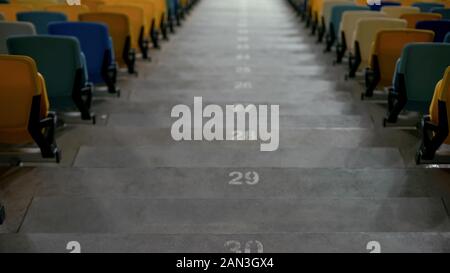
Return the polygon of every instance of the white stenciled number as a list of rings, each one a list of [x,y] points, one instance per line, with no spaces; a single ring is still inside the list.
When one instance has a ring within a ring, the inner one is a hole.
[[[375,241],[371,241],[367,243],[366,248],[366,249],[370,251],[369,253],[381,253],[381,244],[379,242]]]
[[[229,183],[231,185],[243,185],[244,183],[250,185],[255,185],[259,183],[259,175],[257,172],[253,171],[247,172],[244,174],[243,172],[235,171],[230,173],[229,172],[229,176],[233,178]]]
[[[66,246],[66,250],[67,250],[71,251],[68,253],[81,253],[81,244],[79,242],[75,241],[71,241],[69,242],[68,242]]]
[[[242,250],[242,246],[241,242],[234,240],[230,240],[232,241],[226,241],[225,246],[230,252],[235,253],[243,253],[242,251],[244,251],[244,253],[263,253],[264,252],[264,248],[262,243],[261,242],[257,240],[253,240],[245,242],[244,246],[244,250]],[[253,248],[256,252],[252,252]]]
[[[252,241],[250,241],[246,242],[245,247],[245,253],[252,253],[252,250],[253,244],[256,248],[256,253],[263,253],[264,250],[263,245],[260,241],[256,240]]]

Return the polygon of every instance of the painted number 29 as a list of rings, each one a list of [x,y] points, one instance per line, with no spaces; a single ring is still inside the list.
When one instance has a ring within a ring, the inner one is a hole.
[[[233,178],[229,182],[230,185],[241,185],[245,184],[250,185],[255,185],[259,183],[259,175],[257,172],[253,171],[247,172],[245,173],[237,171],[236,171],[229,173],[229,177]]]

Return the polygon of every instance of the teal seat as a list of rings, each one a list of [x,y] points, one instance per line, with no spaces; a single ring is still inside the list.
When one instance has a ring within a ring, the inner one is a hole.
[[[440,3],[424,2],[417,2],[412,4],[413,7],[417,7],[420,8],[421,12],[430,12],[432,9],[437,8],[444,8],[445,6],[445,5]]]
[[[62,22],[67,21],[67,17],[65,14],[57,12],[37,11],[31,11],[29,12],[21,12],[17,13],[17,20],[20,21],[32,22],[35,27],[38,34],[48,34],[48,24],[52,22]]]
[[[442,19],[445,19],[450,20],[450,8],[435,8],[431,9],[432,14],[433,13],[437,13],[442,15]]]
[[[402,110],[408,110],[428,114],[430,104],[433,97],[434,88],[437,83],[442,77],[447,67],[450,66],[450,44],[440,43],[410,43],[403,50],[400,60],[397,64],[396,73],[394,77],[394,87],[390,91],[388,99],[388,116],[385,122],[396,123],[398,116]]]
[[[35,60],[37,64],[38,70],[44,77],[46,81],[48,94],[52,110],[60,112],[73,111],[76,107],[80,112],[83,120],[96,120],[90,113],[90,107],[92,96],[92,91],[87,81],[87,73],[84,56],[81,52],[79,42],[75,37],[39,35],[41,36],[18,36],[7,38],[7,44],[9,53],[15,55],[22,55],[29,56]]]

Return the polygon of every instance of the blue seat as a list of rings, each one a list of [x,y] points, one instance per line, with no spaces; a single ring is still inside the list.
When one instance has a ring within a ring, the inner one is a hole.
[[[379,11],[385,6],[401,6],[401,4],[400,2],[386,1],[381,1],[381,4],[379,5],[367,5],[369,6],[371,10],[375,11]]]
[[[450,19],[450,8],[435,8],[431,9],[432,14],[433,13],[437,13],[442,15],[442,19]]]
[[[445,6],[445,5],[440,3],[422,2],[417,2],[412,5],[412,6],[417,7],[422,11],[420,12],[429,12],[434,8],[444,8]]]
[[[92,97],[92,91],[88,83],[86,78],[84,65],[85,61],[78,41],[75,37],[43,35],[35,36],[16,36],[8,38],[7,43],[9,53],[13,55],[21,55],[28,56],[34,59],[37,65],[39,71],[44,77],[46,81],[48,95],[52,109],[59,112],[71,111],[74,109],[79,109],[82,120],[91,120],[95,123],[95,116],[90,113],[90,108]]]
[[[48,34],[48,24],[52,22],[54,22],[67,21],[67,17],[65,14],[57,12],[37,11],[33,11],[29,12],[21,12],[17,13],[17,20],[20,21],[24,21],[33,23],[35,27],[38,34]]]
[[[416,29],[421,29],[430,30],[434,32],[435,34],[434,42],[443,42],[446,34],[450,31],[450,20],[433,20],[431,21],[419,21],[416,25]]]
[[[443,42],[446,43],[450,43],[450,32],[448,33],[447,33],[445,37]]]
[[[390,90],[388,100],[388,116],[384,122],[396,123],[398,116],[402,110],[408,110],[428,114],[430,104],[433,97],[433,93],[435,85],[441,78],[447,67],[450,66],[450,44],[438,43],[410,43],[403,50],[400,59],[397,63],[395,72],[393,89]]]
[[[100,23],[82,22],[59,22],[49,24],[48,30],[49,34],[54,35],[72,36],[77,38],[80,44],[82,51],[86,57],[89,79],[92,83],[97,84],[105,83],[108,87],[108,91],[111,93],[115,93],[119,91],[115,86],[116,82],[117,68],[114,58],[114,52],[111,39],[109,35],[108,28],[105,24]]]

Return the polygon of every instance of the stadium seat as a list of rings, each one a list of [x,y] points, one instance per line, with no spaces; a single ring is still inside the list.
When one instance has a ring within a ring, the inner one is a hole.
[[[384,120],[384,126],[388,123],[396,123],[398,116],[402,110],[408,110],[427,114],[433,95],[433,91],[436,84],[441,78],[445,70],[450,64],[450,45],[442,43],[412,43],[405,47],[397,64],[393,82],[394,86],[389,92],[388,99],[388,111],[387,116]]]
[[[157,25],[157,21],[158,23],[156,16],[157,10],[154,3],[150,1],[146,0],[130,0],[126,2],[131,5],[136,5],[142,7],[144,11],[144,16],[145,20],[144,25],[144,32],[151,38],[153,45],[154,48],[160,48],[159,41],[159,28]]]
[[[23,0],[19,0],[18,3],[30,5],[35,11],[42,11],[44,10],[46,6],[53,5],[57,4],[61,2],[65,4],[67,4],[65,0]]]
[[[407,21],[408,22],[407,27],[410,28],[416,28],[417,22],[422,21],[440,20],[442,19],[442,15],[435,13],[413,13],[409,14],[404,14],[400,16],[400,19],[403,19]]]
[[[327,30],[326,43],[326,47],[325,51],[330,51],[332,46],[334,45],[338,37],[339,33],[340,23],[341,25],[342,14],[347,11],[366,11],[370,9],[366,6],[357,6],[353,4],[349,4],[351,5],[339,5],[332,8],[331,15],[330,25],[328,31]]]
[[[72,5],[72,6],[65,4],[61,4],[57,5],[53,5],[47,6],[45,8],[46,11],[55,12],[59,12],[65,14],[68,20],[71,21],[78,21],[79,14],[89,12],[89,7],[85,5]]]
[[[51,23],[49,26],[49,33],[53,35],[60,35],[76,37],[80,43],[81,49],[86,58],[87,66],[89,77],[89,81],[95,84],[105,83],[107,85],[109,93],[119,93],[119,89],[116,87],[117,69],[113,53],[112,42],[109,36],[108,29],[106,25],[98,23],[78,22],[65,22],[61,23]]]
[[[375,18],[384,17],[388,16],[384,13],[376,11],[347,11],[343,13],[340,26],[340,39],[337,47],[336,54],[336,63],[341,63],[343,57],[348,49],[352,50],[354,43],[354,33],[356,29],[359,19],[366,18]]]
[[[0,54],[8,54],[8,50],[6,42],[8,37],[15,35],[35,35],[36,33],[34,25],[28,22],[0,22]]]
[[[49,112],[49,104],[46,91],[46,84],[43,77],[38,73],[35,62],[31,57],[22,56],[0,55],[0,104],[2,104],[0,108],[0,143],[14,145],[24,145],[34,143],[39,147],[42,158],[54,158],[59,164],[60,158],[60,152],[55,142],[54,136],[56,119],[55,115]]]
[[[0,13],[2,13],[3,14],[6,21],[16,21],[17,19],[17,13],[19,12],[32,11],[32,6],[23,4],[6,4],[4,5],[0,5]]]
[[[450,33],[447,33],[445,37],[443,42],[446,43],[450,43]]]
[[[5,19],[5,15],[4,17],[3,13],[0,13],[0,21],[4,21]]]
[[[430,10],[432,11],[430,12],[440,14],[442,15],[442,19],[446,19],[449,20],[450,18],[450,8],[434,8]]]
[[[82,4],[87,6],[91,12],[94,12],[98,11],[98,7],[102,5],[104,5],[107,3],[103,0],[83,0]]]
[[[332,8],[339,5],[345,5],[351,3],[353,3],[347,0],[328,0],[323,2],[323,10],[322,15],[320,19],[320,23],[318,37],[318,42],[322,42],[323,38],[327,31],[330,25],[331,16]]]
[[[430,115],[423,118],[422,125],[422,142],[420,147],[416,156],[416,163],[421,164],[423,160],[427,161],[436,161],[432,163],[441,163],[435,158],[436,153],[443,144],[450,145],[450,136],[449,132],[450,124],[450,66],[447,67],[443,77],[437,84],[434,90],[433,98],[429,109]],[[447,161],[443,163],[449,164],[450,162],[447,157]],[[432,162],[425,162],[430,163]]]
[[[445,5],[441,3],[425,2],[417,2],[411,5],[414,7],[416,7],[420,8],[421,12],[429,12],[434,8],[445,8]]]
[[[416,24],[416,28],[419,29],[423,29],[430,30],[435,32],[435,37],[434,42],[443,42],[445,36],[449,31],[450,33],[450,20],[434,20],[432,21],[420,21]]]
[[[68,21],[67,20],[67,16],[62,13],[58,12],[38,11],[33,11],[29,12],[21,12],[17,13],[17,20],[20,21],[30,22],[34,24],[35,27],[38,34],[48,34],[48,24],[52,22]]]
[[[100,22],[106,24],[108,27],[110,35],[112,38],[114,51],[114,55],[120,67],[127,67],[130,74],[136,73],[135,68],[135,51],[131,47],[130,25],[128,17],[126,15],[117,13],[97,12],[92,12],[88,13],[80,14],[79,20],[83,22]]]
[[[149,55],[148,50],[149,50],[148,41],[144,32],[144,11],[142,7],[137,6],[133,5],[115,4],[112,5],[108,4],[99,7],[99,11],[102,12],[118,13],[126,15],[128,18],[130,23],[131,29],[130,35],[131,39],[131,47],[136,50],[140,49],[141,52],[144,59],[149,59]]]
[[[362,97],[372,97],[373,93],[377,86],[386,87],[391,86],[395,69],[396,62],[400,56],[403,49],[407,44],[415,42],[432,42],[434,38],[434,34],[433,31],[405,29],[391,29],[389,30],[382,30],[378,32],[372,47],[369,67],[366,71],[365,78],[366,90]]]
[[[370,9],[374,11],[380,11],[383,7],[390,6],[401,6],[401,2],[387,1],[381,1],[381,3],[379,4],[369,5]]]
[[[35,60],[39,71],[43,75],[46,80],[48,94],[52,109],[58,112],[68,112],[77,108],[81,114],[82,120],[92,120],[95,124],[95,115],[90,113],[90,108],[92,96],[92,90],[87,81],[85,73],[85,68],[83,65],[83,57],[78,40],[74,37],[60,36],[39,35],[37,36],[17,36],[8,38],[7,43],[10,54],[29,56]]]
[[[374,42],[379,31],[386,29],[397,29],[406,28],[407,22],[401,19],[385,18],[366,18],[358,20],[354,35],[354,44],[351,50],[349,60],[349,72],[348,77],[354,77],[358,69],[368,67],[371,49],[373,42]]]
[[[409,14],[420,13],[420,9],[418,7],[400,6],[385,6],[383,7],[382,7],[381,11],[387,14],[388,17],[396,18],[400,18],[403,14]]]

